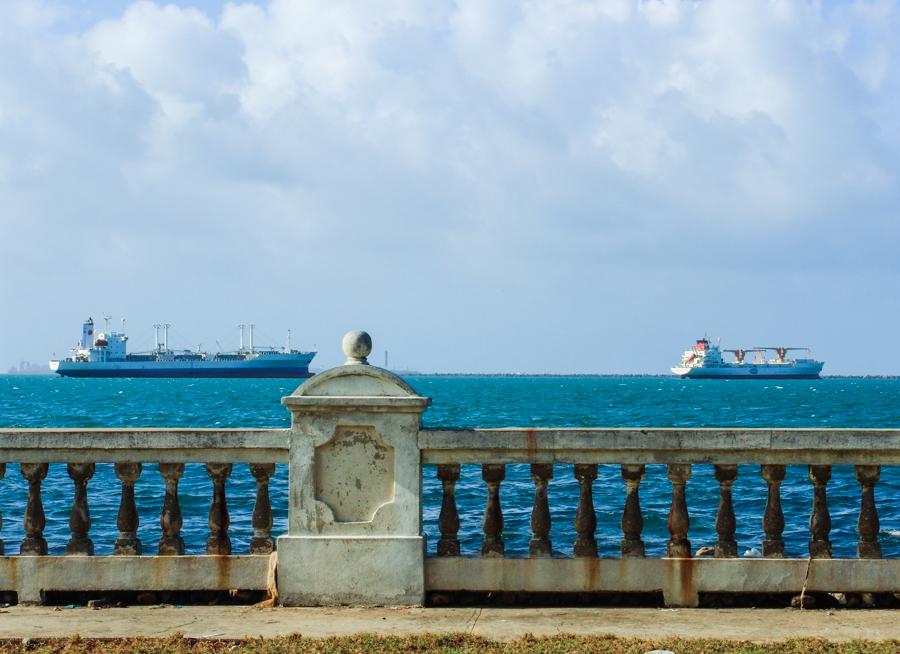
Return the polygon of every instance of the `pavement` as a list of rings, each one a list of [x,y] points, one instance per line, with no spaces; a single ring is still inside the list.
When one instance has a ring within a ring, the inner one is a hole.
[[[0,639],[65,637],[77,634],[85,638],[164,637],[178,633],[195,638],[233,639],[299,634],[316,638],[360,633],[395,634],[467,632],[498,640],[512,640],[527,634],[541,635],[572,634],[609,634],[635,638],[702,637],[757,641],[775,641],[790,638],[814,637],[837,641],[856,639],[884,640],[900,638],[900,610],[697,609],[617,608],[264,608],[241,606],[132,607],[104,609],[12,606],[0,610]]]

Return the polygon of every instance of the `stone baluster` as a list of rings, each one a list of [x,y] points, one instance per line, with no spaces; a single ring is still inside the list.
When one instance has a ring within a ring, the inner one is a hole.
[[[437,544],[437,556],[460,556],[460,542],[458,538],[460,523],[455,495],[455,488],[460,476],[460,464],[444,464],[437,466],[437,476],[442,485],[442,501],[438,524],[441,536]]]
[[[206,467],[207,473],[213,483],[213,496],[208,515],[208,525],[210,532],[206,546],[206,553],[212,555],[226,555],[231,554],[231,541],[228,535],[228,528],[230,523],[225,488],[225,483],[232,470],[232,463],[207,463]]]
[[[536,558],[545,558],[552,556],[552,545],[549,536],[551,528],[551,519],[547,493],[549,480],[553,478],[553,464],[531,464],[531,476],[535,486],[533,508],[531,518],[532,537],[529,543],[529,556]]]
[[[646,467],[642,464],[622,464],[621,469],[621,474],[626,484],[626,495],[621,523],[623,538],[621,545],[621,558],[642,558],[645,554],[645,547],[641,537],[643,526],[643,521],[639,495],[639,485],[644,477]]]
[[[23,523],[23,528],[26,535],[20,545],[20,555],[46,555],[48,551],[47,543],[43,536],[43,532],[45,525],[45,516],[42,503],[41,492],[41,484],[48,472],[49,467],[47,463],[21,463],[20,468],[21,475],[29,482],[28,498]]]
[[[765,535],[763,543],[763,556],[769,558],[784,558],[785,548],[782,534],[784,530],[785,524],[781,503],[780,488],[786,474],[786,466],[778,464],[767,464],[761,466],[761,475],[767,484],[767,499],[762,524]]]
[[[183,524],[178,495],[178,483],[184,472],[184,463],[159,463],[159,471],[165,482],[165,493],[160,522],[162,531],[162,536],[159,543],[158,555],[179,555],[184,554],[184,541],[180,533]]]
[[[250,464],[250,471],[256,480],[257,492],[252,517],[253,536],[250,545],[250,554],[271,554],[275,549],[275,542],[271,535],[273,521],[269,491],[270,478],[275,474],[275,463],[266,464]]]
[[[875,485],[880,477],[880,467],[873,465],[857,465],[856,470],[856,476],[861,488],[861,501],[858,522],[859,541],[857,548],[857,558],[882,558],[882,550],[877,538],[880,528],[880,523],[875,500]]]
[[[6,463],[0,462],[0,481],[5,477],[6,467]],[[2,538],[0,538],[0,556],[5,555],[5,546],[4,542]],[[2,533],[2,513],[0,513],[0,533]]]
[[[87,483],[94,474],[95,470],[95,463],[68,463],[67,471],[74,484],[74,497],[70,515],[69,524],[72,535],[67,544],[66,551],[68,555],[83,555],[92,556],[94,552],[94,546],[92,541],[88,536],[91,523],[89,507],[87,499]]]
[[[715,558],[732,558],[737,556],[737,544],[735,540],[736,521],[734,512],[732,494],[732,487],[738,472],[737,465],[715,465],[715,477],[720,487],[719,503],[716,520],[717,541],[715,547]]]
[[[691,478],[691,464],[673,463],[668,465],[668,476],[673,486],[672,499],[668,520],[668,528],[670,535],[667,547],[667,558],[691,558],[691,546],[687,536],[690,524],[689,515],[686,503],[685,492],[686,483]]]
[[[596,528],[596,516],[593,502],[592,487],[593,482],[597,477],[597,464],[574,464],[574,475],[580,485],[579,502],[575,517],[575,523],[576,539],[574,543],[573,552],[575,557],[597,557],[597,544],[595,536]]]
[[[121,462],[115,464],[115,473],[121,484],[121,496],[117,519],[117,526],[119,534],[114,544],[113,555],[140,555],[142,551],[142,545],[137,535],[139,523],[139,517],[135,501],[134,486],[141,474],[143,466],[139,463]]]
[[[813,484],[813,498],[812,511],[809,523],[811,538],[809,542],[809,553],[811,558],[831,558],[831,544],[829,538],[829,533],[831,529],[831,520],[827,503],[826,485],[831,476],[831,465],[810,465],[809,470],[809,477]]]
[[[483,522],[483,528],[484,536],[481,547],[481,556],[498,557],[504,557],[503,526],[503,518],[500,497],[500,484],[505,478],[505,464],[483,464],[482,469],[482,478],[486,482],[488,493]]]

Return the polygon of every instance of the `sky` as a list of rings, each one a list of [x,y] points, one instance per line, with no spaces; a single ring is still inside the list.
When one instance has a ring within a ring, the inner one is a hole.
[[[664,373],[698,336],[720,337],[723,347],[766,345],[810,346],[830,374],[900,374],[900,7],[896,1],[455,0],[180,2],[3,0],[0,5],[0,368],[67,354],[87,317],[126,317],[131,350],[153,347],[153,323],[170,322],[170,346],[236,349],[239,323],[256,323],[256,344],[281,345],[289,328],[294,346],[318,350],[315,368],[341,363],[340,338],[349,329],[365,329],[373,336],[375,363],[429,372]]]

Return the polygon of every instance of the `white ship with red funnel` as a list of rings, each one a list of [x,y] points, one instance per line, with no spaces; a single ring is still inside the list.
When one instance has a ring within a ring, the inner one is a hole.
[[[825,363],[810,358],[810,348],[790,347],[781,346],[767,347],[758,346],[744,349],[721,349],[718,344],[713,344],[706,337],[697,340],[690,350],[685,351],[679,366],[671,368],[672,373],[682,378],[701,379],[818,379]],[[787,353],[796,350],[806,351],[806,358],[787,359]],[[734,361],[725,361],[722,352],[733,353]],[[775,353],[775,358],[766,359],[765,354],[770,351]],[[747,361],[746,355],[753,353],[753,361]]]
[[[170,350],[168,343],[168,330],[171,324],[156,324],[155,348],[151,352],[127,353],[126,348],[128,337],[124,332],[124,319],[122,332],[110,331],[108,316],[105,331],[96,335],[92,318],[84,322],[81,339],[65,359],[49,361],[50,370],[62,376],[79,377],[161,377],[276,378],[310,378],[309,365],[316,353],[291,349],[289,332],[285,348],[255,347],[253,343],[253,325],[249,325],[250,331],[249,347],[244,348],[244,330],[247,325],[239,325],[241,332],[240,348],[236,351],[211,353],[195,350]],[[164,330],[164,340],[160,343],[159,334],[160,327]]]

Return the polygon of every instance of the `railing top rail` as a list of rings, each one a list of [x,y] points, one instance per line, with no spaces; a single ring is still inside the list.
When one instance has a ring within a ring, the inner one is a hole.
[[[900,465],[900,429],[768,429],[700,428],[632,428],[610,429],[499,428],[495,429],[428,429],[420,432],[419,443],[425,464],[454,463],[690,463],[849,464]]]
[[[613,463],[668,463],[672,462],[857,464],[900,465],[900,429],[767,429],[701,428],[533,428],[495,428],[487,429],[423,429],[418,439],[424,463],[580,462]],[[0,429],[0,462],[158,461],[173,462],[286,462],[288,457],[290,429],[140,428],[118,429]]]
[[[0,462],[204,462],[287,462],[289,448],[289,429],[197,429],[143,428],[121,429],[54,429],[0,429]]]

